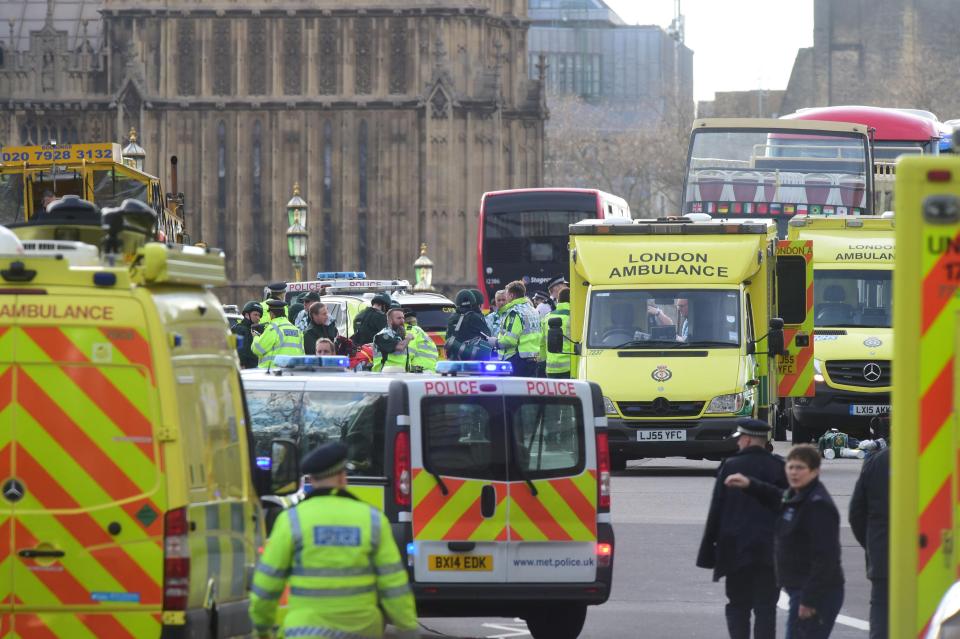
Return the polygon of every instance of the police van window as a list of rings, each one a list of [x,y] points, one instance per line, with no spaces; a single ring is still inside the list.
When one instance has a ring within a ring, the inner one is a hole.
[[[776,269],[777,275],[777,299],[779,316],[784,320],[785,324],[802,324],[806,317],[806,259],[802,256],[782,256],[777,259]]]
[[[424,464],[427,471],[439,475],[475,479],[506,480],[506,456],[503,438],[503,404],[500,398],[432,398],[423,400],[421,408],[424,455]]]
[[[301,391],[286,391],[252,390],[247,389],[246,396],[254,435],[256,456],[269,458],[271,454],[271,441],[275,439],[291,439],[295,441],[299,435]]]
[[[348,447],[348,460],[354,468],[348,470],[348,475],[384,477],[384,451],[386,408],[386,395],[377,393],[314,391],[306,391],[303,400],[303,428],[300,440],[301,453],[306,453],[329,441],[341,441]]]
[[[570,399],[544,398],[507,398],[506,403],[509,435],[513,438],[512,456],[522,475],[531,478],[543,478],[561,475],[577,474],[583,470],[585,464],[583,419],[580,402]]]

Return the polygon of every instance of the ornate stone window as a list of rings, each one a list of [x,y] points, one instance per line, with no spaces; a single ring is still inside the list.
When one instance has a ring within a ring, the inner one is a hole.
[[[402,18],[394,18],[390,24],[390,94],[404,94],[407,90],[407,29],[406,20]]]
[[[262,191],[261,187],[262,169],[262,129],[261,122],[259,119],[254,122],[252,134],[252,150],[251,155],[252,169],[251,173],[252,195],[252,208],[258,215],[262,210]]]
[[[333,95],[338,92],[337,81],[338,76],[339,60],[337,44],[337,29],[338,23],[333,19],[321,19],[320,24],[320,42],[319,49],[320,57],[318,66],[319,76],[319,92],[323,95]]]
[[[214,21],[213,26],[213,94],[218,95],[229,95],[232,90],[232,77],[231,24],[229,20],[221,18]]]
[[[365,271],[367,267],[368,235],[368,127],[366,119],[359,122],[358,137],[358,198],[359,206],[357,231],[358,229],[358,269]]]
[[[355,92],[360,95],[372,93],[372,79],[373,37],[371,19],[367,18],[357,18],[356,23],[355,43],[356,49],[355,82]]]
[[[196,59],[194,23],[190,18],[183,18],[178,20],[177,29],[177,86],[179,95],[196,95],[196,82],[195,63]]]
[[[217,160],[218,164],[217,173],[217,206],[221,209],[225,209],[227,204],[227,186],[226,182],[227,166],[226,135],[226,128],[225,123],[222,119],[217,126]]]
[[[299,95],[301,91],[301,60],[303,56],[301,21],[295,17],[284,21],[283,38],[283,83],[284,93],[290,95]]]
[[[325,120],[323,124],[323,153],[322,218],[322,241],[323,269],[327,271],[335,270],[334,261],[334,237],[332,221],[333,193],[333,126],[331,120]]]
[[[258,95],[266,94],[267,90],[266,71],[267,54],[266,33],[264,18],[254,18],[248,21],[248,37],[246,63],[248,70],[247,90],[249,94]]]

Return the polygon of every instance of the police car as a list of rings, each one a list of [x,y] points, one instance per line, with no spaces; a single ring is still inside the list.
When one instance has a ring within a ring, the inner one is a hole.
[[[288,283],[286,297],[288,302],[300,294],[314,290],[323,294],[322,301],[327,307],[340,335],[347,337],[353,334],[353,322],[357,315],[370,305],[372,299],[377,293],[386,292],[403,308],[412,310],[416,313],[418,326],[428,333],[435,343],[442,349],[449,319],[456,311],[454,302],[440,293],[432,292],[413,291],[407,280],[385,280],[367,279],[365,272],[319,272],[315,281]]]
[[[614,537],[610,519],[610,467],[602,395],[598,386],[589,382],[508,377],[509,362],[439,362],[436,375],[329,372],[345,365],[341,357],[279,357],[272,371],[248,370],[243,375],[258,458],[267,465],[275,447],[296,446],[296,457],[324,441],[343,440],[350,450],[350,491],[385,511],[409,571],[420,613],[425,616],[504,616],[525,618],[533,638],[577,638],[584,623],[587,606],[606,602],[611,588]]]

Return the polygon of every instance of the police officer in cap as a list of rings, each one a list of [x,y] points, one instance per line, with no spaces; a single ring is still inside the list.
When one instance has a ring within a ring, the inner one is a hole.
[[[261,304],[262,317],[264,318],[268,317],[268,310],[267,302],[272,299],[284,301],[284,299],[286,288],[286,284],[282,282],[278,282],[268,284],[264,291],[265,297],[264,301]]]
[[[787,485],[783,459],[767,450],[771,429],[767,422],[745,417],[739,421],[736,433],[738,452],[724,461],[718,472],[706,525],[696,564],[700,567],[714,570],[714,581],[726,577],[726,618],[730,639],[749,639],[751,635],[751,610],[754,615],[754,639],[775,638],[776,609],[779,593],[774,567],[774,529],[777,513],[768,509],[757,499],[738,489],[726,487],[723,482],[730,474],[741,473],[785,489]]]
[[[259,359],[258,367],[263,368],[268,368],[272,365],[275,358],[280,355],[303,355],[303,341],[302,332],[286,318],[286,304],[283,300],[270,299],[265,302],[268,308],[270,319],[261,333],[254,338],[252,351]]]
[[[258,364],[258,358],[252,351],[254,337],[252,327],[260,324],[261,318],[261,303],[254,301],[249,301],[244,306],[242,310],[243,319],[231,328],[231,332],[238,336],[237,345],[238,354],[242,368],[256,368]]]
[[[355,317],[353,322],[354,332],[350,339],[355,345],[359,346],[373,342],[375,336],[388,325],[386,313],[389,308],[394,305],[393,301],[387,293],[379,293],[373,296],[369,307],[365,309]]]
[[[290,589],[282,631],[288,637],[353,637],[374,639],[383,637],[384,621],[397,627],[399,639],[418,637],[415,601],[409,586],[407,574],[387,519],[379,510],[358,500],[347,491],[347,447],[338,441],[323,445],[306,456],[301,470],[308,475],[312,490],[308,497],[279,515],[256,569],[251,590],[250,614],[257,634],[261,639],[272,636],[279,600],[289,582]]]

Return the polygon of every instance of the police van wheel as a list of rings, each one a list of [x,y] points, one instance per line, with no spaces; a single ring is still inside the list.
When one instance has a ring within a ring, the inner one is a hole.
[[[533,639],[576,639],[580,634],[584,625],[588,606],[573,604],[562,608],[541,609],[528,614],[525,618],[528,629]]]

